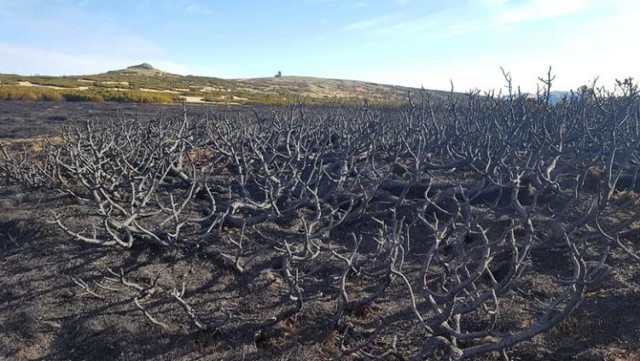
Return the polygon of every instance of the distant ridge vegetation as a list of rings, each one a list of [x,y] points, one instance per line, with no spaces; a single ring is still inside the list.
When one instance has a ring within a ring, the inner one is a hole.
[[[282,105],[300,102],[307,104],[325,104],[330,103],[361,104],[366,100],[369,104],[388,105],[398,105],[407,102],[409,93],[417,94],[421,89],[359,81],[293,76],[282,76],[246,79],[226,79],[211,77],[173,74],[157,69],[147,62],[125,68],[92,75],[62,76],[26,76],[11,74],[0,74],[0,100],[103,101],[167,103],[184,101],[194,103],[262,104],[269,105]],[[428,90],[436,97],[446,97],[448,92]]]

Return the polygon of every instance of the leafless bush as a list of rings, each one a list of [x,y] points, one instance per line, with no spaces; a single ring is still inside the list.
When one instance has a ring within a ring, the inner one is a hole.
[[[640,111],[637,86],[630,80],[620,81],[611,93],[594,86],[573,94],[554,106],[548,102],[552,76],[542,79],[544,87],[535,98],[514,91],[507,73],[507,94],[452,94],[447,102],[434,102],[426,91],[402,109],[348,108],[307,109],[297,104],[288,108],[256,109],[251,117],[220,112],[193,119],[185,112],[182,116],[145,123],[121,119],[88,122],[65,130],[61,144],[48,143],[38,161],[5,151],[1,169],[6,176],[32,186],[48,183],[93,210],[85,230],[62,212],[54,214],[52,222],[76,240],[107,246],[131,247],[138,242],[174,247],[184,244],[213,248],[227,266],[240,274],[251,272],[256,257],[271,257],[278,262],[291,305],[262,328],[302,312],[309,303],[314,270],[320,262],[330,262],[340,271],[331,278],[336,312],[327,318],[342,332],[339,353],[345,356],[464,359],[488,352],[498,352],[507,360],[507,349],[555,326],[579,306],[587,287],[598,287],[608,269],[607,258],[612,249],[619,249],[638,261],[638,246],[627,237],[639,219]],[[531,253],[560,248],[565,256],[547,296],[522,310],[531,321],[516,327],[506,321],[513,312],[513,296],[525,294],[520,285],[540,271]],[[363,337],[349,314],[383,301],[397,304],[394,315],[379,319],[381,324]],[[407,345],[393,324],[420,325],[421,345]],[[171,293],[198,328],[206,328],[183,297],[184,289]],[[394,342],[383,350],[376,341],[392,335]],[[149,288],[128,284],[123,273],[118,275],[122,284],[144,291]],[[163,327],[150,313],[141,308],[147,319]],[[78,286],[93,294],[86,284],[79,281]]]

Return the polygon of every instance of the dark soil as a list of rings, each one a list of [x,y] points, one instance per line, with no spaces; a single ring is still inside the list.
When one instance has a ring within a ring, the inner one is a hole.
[[[394,343],[408,351],[420,347],[421,331],[412,317],[406,290],[399,281],[391,286],[393,290],[373,304],[350,312],[338,327],[331,320],[337,305],[336,278],[342,274],[345,266],[333,257],[320,258],[305,270],[305,306],[301,312],[293,313],[297,303],[289,296],[278,253],[267,247],[245,260],[247,272],[240,274],[213,251],[182,246],[169,250],[141,247],[126,251],[77,243],[50,223],[52,210],[65,209],[74,202],[67,195],[41,191],[26,191],[16,186],[7,186],[0,189],[0,359],[15,360],[327,360],[337,357],[340,340],[346,340],[352,346],[368,338],[383,320],[389,324],[389,334],[407,335],[396,340],[380,339],[374,346],[382,353]],[[508,351],[512,360],[640,360],[640,266],[621,253],[614,253],[608,263],[626,265],[612,268],[600,285],[589,291],[577,310],[555,328]],[[44,136],[57,136],[60,126],[89,117],[112,117],[124,114],[140,118],[181,112],[180,104],[168,106],[72,103],[0,102],[0,142],[28,141]],[[546,251],[532,251],[530,267],[536,268],[535,278],[524,278],[502,307],[513,307],[514,312],[500,323],[505,327],[526,325],[532,321],[523,304],[539,307],[538,300],[553,293],[553,279],[565,271],[563,254]],[[118,274],[121,270],[127,281],[140,285],[157,285],[141,303],[151,316],[166,327],[152,323],[133,302],[139,291],[120,282],[109,270]],[[201,321],[214,326],[206,330],[199,329],[172,295],[173,290],[181,291],[184,283],[185,294],[181,297],[193,308]],[[365,275],[348,276],[354,296],[375,287],[377,280]],[[193,105],[190,111],[205,114],[208,109]],[[347,225],[348,230],[367,228],[366,224]],[[486,355],[480,360],[499,360],[499,355]],[[346,231],[334,236],[349,243]],[[229,228],[227,237],[237,236],[237,230]],[[83,205],[76,205],[78,214],[83,214]],[[237,112],[252,111],[246,108],[233,108]]]

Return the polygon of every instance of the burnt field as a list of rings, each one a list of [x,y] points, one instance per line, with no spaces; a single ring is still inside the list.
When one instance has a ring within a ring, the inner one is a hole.
[[[338,360],[632,360],[640,358],[640,105],[637,86],[626,80],[610,91],[586,89],[552,106],[544,92],[535,100],[516,93],[503,97],[468,94],[443,101],[415,95],[406,106],[395,108],[336,106],[226,107],[0,102],[0,280],[0,358],[19,360]]]

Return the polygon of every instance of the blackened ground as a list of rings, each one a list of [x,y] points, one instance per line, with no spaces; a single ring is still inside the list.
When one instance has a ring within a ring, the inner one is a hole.
[[[167,251],[145,248],[128,251],[79,244],[50,224],[52,210],[70,209],[80,216],[87,211],[67,196],[37,191],[27,192],[15,186],[1,186],[0,191],[0,360],[329,360],[337,355],[338,340],[348,332],[352,341],[365,340],[370,334],[369,328],[361,326],[351,329],[335,328],[330,319],[336,308],[336,291],[331,280],[342,273],[342,265],[331,259],[317,261],[322,266],[313,270],[318,280],[309,284],[304,293],[312,294],[300,315],[269,324],[272,318],[295,306],[286,293],[277,258],[271,254],[256,255],[245,274],[239,275],[205,249],[195,252],[187,247]],[[613,267],[601,286],[587,293],[584,301],[574,314],[553,329],[508,351],[513,360],[640,360],[640,268],[623,255],[614,253],[609,264],[624,263],[626,267]],[[0,102],[0,141],[55,136],[61,126],[90,117],[148,117],[162,113],[179,114],[181,105],[170,106],[94,103]],[[531,267],[536,267],[535,278],[523,279],[510,301],[514,306],[513,316],[504,324],[525,325],[532,320],[515,311],[530,302],[534,307],[537,298],[544,299],[555,278],[561,273],[562,255],[547,251],[531,253]],[[391,299],[383,298],[377,303],[345,316],[355,324],[379,327],[378,320],[386,315],[402,318],[408,308],[401,286]],[[105,282],[105,277],[113,278],[108,269],[118,272],[122,269],[129,281],[140,284],[151,283],[157,278],[161,289],[143,305],[157,321],[166,324],[167,328],[151,323],[134,304],[135,291],[121,284]],[[184,281],[186,288],[184,298],[207,324],[225,324],[214,330],[203,331],[195,327],[180,305],[169,297],[173,288],[179,289]],[[407,338],[398,340],[398,346],[418,349],[421,339],[415,321],[398,321],[392,326],[406,330]],[[206,113],[206,107],[191,106],[188,111]],[[498,360],[498,355],[485,355],[480,360]],[[362,287],[370,287],[369,280],[361,279]],[[95,296],[79,286],[84,282]],[[247,108],[234,108],[234,111],[252,111]],[[380,345],[381,353],[388,345]]]

